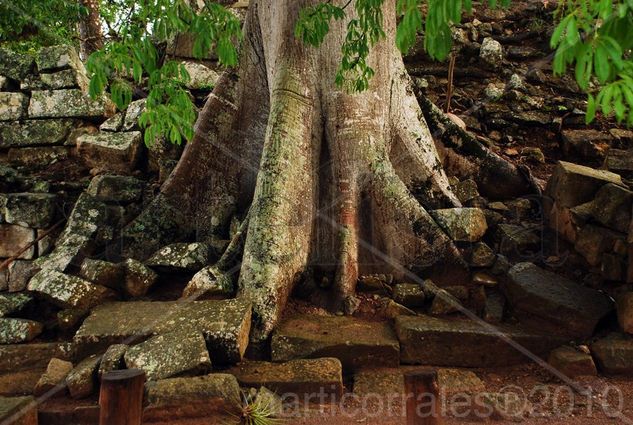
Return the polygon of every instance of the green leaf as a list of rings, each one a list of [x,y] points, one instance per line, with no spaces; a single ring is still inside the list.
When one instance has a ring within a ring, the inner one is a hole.
[[[587,125],[591,123],[595,118],[597,109],[597,105],[595,97],[589,93],[588,98],[588,104],[585,119],[585,121]]]

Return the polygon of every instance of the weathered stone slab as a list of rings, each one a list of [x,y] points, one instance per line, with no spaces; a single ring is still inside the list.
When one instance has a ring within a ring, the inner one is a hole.
[[[142,263],[133,259],[126,259],[121,265],[124,279],[122,288],[126,294],[132,297],[139,297],[145,295],[150,288],[156,283],[158,276],[155,272],[147,267]]]
[[[527,228],[521,225],[505,224],[498,224],[496,235],[500,244],[499,248],[502,253],[510,257],[523,257],[531,255],[541,249],[541,240],[538,234],[531,228]]]
[[[614,149],[610,149],[607,154],[605,161],[605,166],[607,169],[616,173],[627,172],[633,172],[633,149],[626,150]]]
[[[603,373],[611,375],[623,374],[624,375],[633,375],[633,340],[630,336],[613,333],[604,338],[597,341],[590,346],[591,352],[599,368]]]
[[[133,177],[128,176],[110,175],[99,175],[92,179],[88,188],[87,193],[95,197],[95,199],[106,202],[128,203],[140,200],[143,188],[143,182]]]
[[[453,240],[458,241],[475,242],[481,239],[484,235],[488,228],[485,215],[482,210],[475,208],[453,208],[449,209],[442,209],[430,211],[432,215],[437,222]]]
[[[190,77],[189,81],[186,84],[187,88],[194,90],[212,90],[219,78],[218,73],[204,65],[196,62],[185,61],[182,64],[187,71]]]
[[[74,308],[86,310],[116,296],[113,291],[105,287],[93,284],[75,276],[67,275],[51,269],[43,269],[32,278],[28,285],[28,290],[36,293],[44,297],[56,305],[62,308]]]
[[[221,373],[216,373],[203,376],[175,378],[146,382],[146,399],[149,404],[144,411],[144,420],[152,423],[153,419],[167,421],[190,417],[202,417],[218,419],[218,414],[224,414],[228,413],[235,414],[239,412],[241,405],[241,394],[238,382],[233,375]]]
[[[73,366],[71,362],[55,358],[53,358],[49,363],[46,370],[39,379],[34,389],[34,394],[38,396],[42,395],[59,385],[64,383],[65,379],[72,370]]]
[[[5,76],[17,81],[24,79],[31,71],[34,65],[34,59],[32,55],[28,54],[15,52],[6,48],[0,48],[0,75]]]
[[[180,376],[204,374],[211,371],[211,361],[203,335],[199,332],[184,330],[162,334],[152,337],[146,341],[127,349],[124,356],[125,363],[127,368],[136,368],[145,371],[147,380],[157,380]]]
[[[48,147],[37,147],[15,148],[10,148],[6,158],[12,166],[24,167],[37,170],[44,169],[50,165],[61,161],[66,160],[70,157],[70,148],[63,146],[52,146]]]
[[[573,207],[591,201],[599,189],[606,183],[611,183],[622,185],[622,180],[619,175],[605,170],[599,170],[584,166],[563,161],[559,161],[547,185],[545,194],[550,197],[561,207]]]
[[[609,149],[613,139],[610,134],[598,130],[590,129],[568,129],[561,132],[563,143],[564,152],[574,152],[589,160],[601,159]]]
[[[88,165],[101,171],[105,171],[124,172],[133,170],[140,156],[142,145],[142,136],[140,132],[134,131],[135,132],[106,133],[88,134],[80,136],[77,140],[77,147],[78,153]]]
[[[113,107],[111,103],[104,98],[95,100],[81,90],[77,89],[66,89],[62,90],[52,90],[32,91],[30,102],[28,109],[28,117],[33,118],[97,118],[109,115],[113,112]]]
[[[271,345],[271,356],[273,361],[280,362],[304,358],[334,357],[339,359],[345,369],[354,369],[364,366],[395,366],[399,364],[399,344],[393,331],[387,323],[369,322],[347,317],[311,316],[302,316],[285,319],[278,327],[273,334]]]
[[[504,287],[504,291],[516,317],[525,323],[533,323],[541,329],[548,329],[554,332],[574,337],[582,338],[591,336],[598,322],[615,308],[609,297],[604,294],[593,289],[581,286],[566,278],[542,269],[531,263],[518,263],[509,270],[509,278]]]
[[[80,277],[96,284],[117,290],[121,287],[122,282],[124,275],[124,269],[118,264],[112,263],[107,261],[94,259],[85,259],[83,262],[79,273]]]
[[[69,391],[72,398],[78,399],[90,396],[96,389],[96,385],[98,381],[97,373],[100,361],[100,356],[94,355],[84,359],[70,372],[66,378],[66,383]]]
[[[5,219],[7,223],[20,225],[25,227],[38,228],[47,228],[52,224],[55,217],[57,196],[53,194],[41,193],[13,193],[5,195]]]
[[[542,354],[563,343],[563,338],[523,330],[519,328],[499,325],[494,328],[466,319],[458,320],[443,319],[421,315],[417,316],[401,316],[396,319],[395,327],[401,346],[401,362],[407,364],[420,364],[438,366],[465,367],[487,367],[502,366],[521,363],[529,360],[522,353],[502,339],[502,335],[509,337],[521,346],[536,354]]]
[[[628,232],[628,229],[631,222],[631,215],[633,200],[633,192],[621,186],[610,183],[601,187],[596,194],[596,196],[588,207],[591,212],[591,216],[598,222],[616,231],[624,233]]]
[[[318,359],[305,359],[293,360],[282,363],[273,363],[261,361],[243,362],[233,368],[229,372],[236,377],[242,387],[258,388],[264,386],[272,390],[281,396],[285,394],[293,394],[302,397],[306,394],[312,394],[323,393],[337,397],[343,396],[342,370],[341,362],[335,358],[320,358]]]
[[[45,47],[39,50],[36,56],[35,61],[39,72],[49,72],[64,69],[84,69],[83,65],[76,51],[72,46],[66,45],[57,45],[55,46]]]
[[[574,247],[576,251],[584,257],[589,265],[594,267],[599,266],[603,258],[603,254],[612,251],[615,243],[619,240],[624,241],[626,235],[602,227],[591,224],[587,224],[579,231]]]
[[[405,306],[405,307],[414,308],[423,306],[425,301],[425,295],[420,284],[413,283],[401,283],[395,285],[393,291],[393,299],[398,303]]]
[[[66,119],[55,119],[51,120],[29,120],[18,122],[6,123],[0,127],[0,147],[20,147],[43,146],[59,145],[64,144],[71,131],[77,124],[74,120]]]
[[[7,318],[0,318],[0,344],[16,344],[30,341],[37,337],[42,332],[43,328],[41,323],[25,319]]]
[[[11,121],[18,120],[24,117],[28,101],[28,97],[21,93],[13,92],[0,92],[0,121]]]
[[[34,398],[29,396],[22,397],[0,397],[0,423],[4,423],[14,425],[38,425],[38,420],[37,405]]]
[[[83,91],[87,91],[89,86],[89,80],[83,72],[72,69],[68,69],[50,73],[44,73],[37,76],[30,76],[23,80],[19,88],[24,91],[41,90],[79,89]]]
[[[0,293],[0,318],[16,313],[25,308],[33,299],[29,294],[21,293]]]
[[[101,377],[105,374],[112,371],[117,370],[123,369],[125,366],[124,356],[129,347],[128,345],[122,344],[113,344],[106,350],[102,357],[98,372],[98,376]]]
[[[212,251],[210,246],[205,243],[176,243],[162,248],[154,254],[145,263],[150,267],[158,268],[171,271],[185,271],[196,272],[208,265],[212,258]]]
[[[112,344],[120,343],[132,337],[137,337],[136,341],[155,335],[186,329],[199,332],[204,335],[213,363],[234,363],[241,360],[246,349],[250,330],[251,305],[243,300],[234,299],[218,301],[214,300],[187,302],[119,302],[102,305],[94,309],[75,335],[74,341],[80,351],[96,351],[107,347]]]
[[[552,367],[566,376],[572,378],[579,376],[593,376],[597,375],[596,367],[590,354],[569,346],[563,346],[551,351],[548,362]]]
[[[139,130],[138,121],[141,115],[145,110],[146,99],[140,99],[130,103],[125,113],[122,130],[124,131]]]
[[[66,343],[27,343],[29,344],[9,345],[0,345],[0,373],[4,373],[24,370],[29,369],[45,369],[51,358],[58,358],[68,360],[72,355],[72,347]]]
[[[0,224],[0,258],[6,258],[11,257],[18,253],[23,248],[32,242],[36,239],[36,230],[16,225],[4,224]],[[20,259],[33,259],[36,254],[35,247],[31,247],[19,256]]]

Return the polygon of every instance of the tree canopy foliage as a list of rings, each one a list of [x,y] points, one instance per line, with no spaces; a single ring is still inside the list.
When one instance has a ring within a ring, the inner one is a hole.
[[[195,108],[189,94],[185,89],[189,76],[182,65],[172,60],[165,60],[162,47],[178,34],[187,33],[194,35],[194,56],[204,58],[214,48],[222,65],[233,66],[237,64],[237,49],[242,37],[240,22],[232,12],[215,2],[205,0],[202,10],[194,10],[189,0],[102,0],[100,10],[107,39],[104,49],[91,55],[86,65],[91,77],[90,92],[95,97],[107,91],[117,106],[122,109],[131,102],[134,85],[141,86],[148,92],[146,110],[139,121],[146,129],[146,142],[150,143],[158,137],[167,137],[176,144],[192,138]],[[561,0],[556,11],[557,26],[551,38],[551,46],[555,51],[553,64],[554,72],[560,75],[572,66],[579,86],[588,93],[587,122],[591,122],[600,109],[605,116],[613,113],[617,120],[633,125],[633,60],[629,54],[633,44],[633,0]],[[327,35],[332,21],[345,19],[351,7],[355,9],[354,18],[348,21],[346,38],[341,48],[343,58],[336,76],[336,84],[351,91],[365,91],[374,73],[368,61],[371,48],[385,37],[383,29],[383,0],[349,0],[344,2],[325,1],[302,10],[296,24],[295,36],[310,46],[319,46]],[[0,42],[53,44],[74,39],[73,31],[83,12],[77,2],[66,0],[0,0]],[[423,34],[425,51],[434,59],[443,61],[452,49],[452,27],[460,22],[464,13],[472,12],[473,0],[397,0],[397,13],[399,20],[396,36],[397,47],[404,53],[413,47],[419,34]],[[490,6],[496,7],[498,0],[487,0]],[[499,0],[500,5],[507,6],[510,0]]]

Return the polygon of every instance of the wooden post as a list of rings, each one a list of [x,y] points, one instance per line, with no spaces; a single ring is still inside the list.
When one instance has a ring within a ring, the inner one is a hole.
[[[142,420],[145,374],[142,370],[136,369],[128,369],[109,372],[102,376],[99,400],[100,410],[100,425],[141,425]]]
[[[439,425],[443,423],[442,419],[441,402],[440,398],[436,371],[410,372],[405,374],[405,385],[407,425]]]

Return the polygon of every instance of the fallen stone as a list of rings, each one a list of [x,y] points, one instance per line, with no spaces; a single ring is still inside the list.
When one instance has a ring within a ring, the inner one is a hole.
[[[598,374],[593,359],[590,354],[581,351],[575,348],[568,346],[562,346],[550,352],[548,363],[556,370],[569,378],[573,378],[579,376],[594,376]]]
[[[56,315],[58,325],[60,330],[64,332],[69,332],[73,331],[77,329],[79,323],[88,315],[88,311],[83,309],[77,308],[71,308],[58,311]]]
[[[393,298],[395,302],[410,308],[423,307],[425,300],[425,296],[424,292],[419,284],[411,283],[402,283],[394,285],[393,294]]]
[[[46,298],[52,303],[62,308],[74,308],[87,310],[112,298],[115,298],[116,294],[111,290],[105,287],[93,284],[76,276],[67,275],[51,269],[43,269],[32,278],[28,285],[28,290]]]
[[[146,263],[148,266],[170,271],[183,271],[196,272],[209,264],[213,260],[212,251],[209,245],[205,243],[177,243],[161,248],[158,252],[154,253]]]
[[[607,170],[617,173],[628,173],[633,172],[633,149],[626,150],[614,149],[610,149],[607,154],[604,165]]]
[[[99,366],[98,373],[99,379],[105,374],[112,371],[124,369],[125,365],[124,356],[129,347],[128,345],[124,344],[113,344],[107,349],[103,355]]]
[[[43,326],[41,323],[25,319],[7,318],[0,318],[0,344],[16,344],[30,341],[36,338],[43,330]]]
[[[435,294],[429,310],[429,314],[436,316],[446,315],[459,312],[463,307],[460,301],[453,295],[444,289],[440,288]]]
[[[71,131],[76,125],[75,120],[61,119],[53,120],[29,120],[18,122],[7,123],[0,126],[0,147],[7,148],[16,147],[47,146],[64,144]]]
[[[189,80],[186,84],[186,88],[194,90],[212,90],[220,76],[215,71],[200,63],[186,61],[182,63],[191,78]]]
[[[155,335],[172,332],[176,330],[189,330],[199,332],[204,335],[212,359],[216,364],[235,363],[242,359],[248,343],[251,319],[251,307],[249,303],[238,299],[218,301],[214,300],[187,302],[118,302],[106,304],[96,307],[77,332],[74,338],[74,342],[79,352],[99,352],[111,345],[120,343],[130,338],[135,337],[141,340]]]
[[[271,345],[271,356],[273,361],[281,362],[304,358],[334,357],[339,359],[345,369],[356,369],[363,366],[397,366],[399,362],[399,345],[394,333],[390,326],[384,323],[368,322],[349,317],[309,316],[287,318],[280,324],[273,334]]]
[[[590,204],[591,216],[597,221],[607,227],[619,232],[626,233],[631,222],[631,214],[633,202],[633,192],[621,186],[615,184],[609,183],[599,189],[594,200]]]
[[[22,119],[25,114],[28,102],[28,97],[21,93],[7,92],[0,92],[0,121],[13,121]]]
[[[32,92],[28,112],[29,118],[98,118],[111,115],[114,108],[110,101],[103,98],[94,100],[86,93],[78,89],[65,89],[63,90],[45,90]]]
[[[2,75],[17,81],[21,81],[32,71],[34,64],[34,59],[32,55],[25,53],[19,53],[6,48],[0,48],[0,75]]]
[[[604,170],[599,170],[584,166],[563,161],[559,161],[547,185],[545,194],[551,198],[561,207],[573,207],[591,201],[602,186],[608,183],[623,185],[620,175]]]
[[[215,266],[207,266],[202,269],[193,276],[183,291],[183,297],[198,297],[203,295],[212,296],[229,296],[235,291],[235,282],[230,276],[225,273],[219,272]]]
[[[504,296],[500,293],[496,291],[487,291],[486,294],[484,309],[483,318],[486,322],[495,324],[502,322],[505,308],[506,300]]]
[[[37,193],[13,193],[5,195],[5,220],[7,223],[20,225],[24,227],[39,228],[46,228],[51,226],[55,217],[57,196],[53,194]]]
[[[140,99],[130,103],[126,111],[122,129],[124,131],[138,130],[138,121],[140,117],[145,110],[146,99]]]
[[[582,338],[591,336],[598,322],[614,309],[613,304],[609,297],[598,291],[577,284],[566,278],[540,268],[531,263],[518,263],[510,270],[508,279],[503,288],[509,303],[513,310],[515,316],[526,323],[532,323],[542,329],[549,329],[553,332],[563,334],[572,337]]]
[[[25,308],[28,304],[32,302],[33,298],[29,294],[21,293],[0,293],[0,318],[14,314],[19,312]]]
[[[72,356],[72,347],[66,343],[26,343],[28,344],[6,345],[0,345],[0,374],[33,369],[45,369],[51,358],[59,358],[67,360]]]
[[[0,423],[15,425],[38,425],[38,415],[37,404],[32,396],[24,396],[22,397],[0,397]]]
[[[536,147],[524,147],[521,151],[521,155],[527,159],[527,160],[532,162],[541,164],[545,163],[545,156],[540,148]]]
[[[207,373],[211,370],[211,362],[203,334],[196,332],[177,331],[155,336],[140,344],[128,348],[124,356],[126,368],[136,368],[145,371],[147,380],[156,380],[185,375],[195,375]]]
[[[486,232],[487,228],[487,224],[485,215],[482,210],[475,208],[452,208],[448,209],[433,210],[431,213],[440,226],[445,230],[451,239],[456,241],[475,242],[482,238]]]
[[[273,363],[260,361],[244,362],[233,368],[229,372],[236,377],[242,387],[256,387],[264,386],[271,389],[279,395],[292,394],[302,397],[307,394],[323,393],[339,398],[343,393],[342,370],[341,362],[335,358],[320,358],[316,359],[304,359],[294,360],[283,363]]]
[[[417,316],[401,316],[396,318],[395,327],[401,347],[401,362],[407,364],[424,364],[438,366],[465,367],[485,367],[504,366],[529,361],[522,353],[502,339],[503,334],[535,354],[543,354],[564,342],[563,338],[551,335],[532,332],[513,327],[501,325],[491,328],[470,320],[451,320],[419,315]]]
[[[66,378],[73,368],[72,363],[61,359],[53,358],[49,363],[46,370],[37,383],[34,389],[34,393],[37,397],[43,395],[59,385],[64,384]]]
[[[91,395],[96,389],[96,385],[98,381],[97,374],[100,361],[100,356],[94,355],[84,359],[67,375],[66,382],[71,397],[75,399],[85,398]]]
[[[127,203],[139,201],[142,195],[143,186],[143,182],[133,177],[128,176],[110,175],[99,175],[92,179],[86,193],[91,195],[96,199],[101,201],[108,202]]]
[[[133,259],[127,259],[121,263],[124,278],[123,283],[123,289],[128,296],[135,297],[139,297],[145,295],[150,288],[155,284],[158,279],[158,275],[152,270],[147,267],[142,263]]]
[[[10,164],[14,166],[36,169],[43,169],[55,163],[66,160],[70,157],[70,150],[68,147],[60,146],[54,146],[52,147],[37,147],[15,148],[10,148],[7,157]]]
[[[577,237],[574,247],[576,251],[582,255],[591,266],[595,267],[600,265],[604,253],[612,251],[616,241],[625,239],[624,235],[602,227],[588,224],[581,229]]]
[[[35,60],[38,69],[40,73],[60,70],[65,69],[83,69],[83,65],[76,51],[72,46],[66,45],[57,45],[55,46],[45,47],[39,50]]]
[[[479,194],[476,182],[472,179],[466,179],[466,180],[459,182],[455,187],[454,191],[460,202],[465,203],[479,197]]]
[[[585,214],[583,210],[576,207],[571,208],[561,207],[556,203],[554,203],[547,214],[547,220],[549,227],[555,231],[565,239],[570,242],[575,243],[580,230],[586,223],[590,216],[590,214]]]
[[[85,74],[72,69],[68,69],[50,73],[46,73],[35,76],[35,75],[30,76],[21,82],[20,87],[21,91],[46,90],[75,89],[80,89],[83,91],[87,91],[89,86],[89,80]]]
[[[497,226],[497,238],[500,242],[500,249],[501,253],[510,257],[515,257],[524,258],[528,257],[541,249],[541,239],[532,228],[528,228],[519,225],[505,224],[501,224]]]
[[[386,291],[390,288],[393,283],[393,275],[375,274],[371,274],[369,275],[364,275],[359,277],[357,285],[357,290],[369,292],[382,292]]]
[[[0,224],[0,258],[5,258],[12,257],[17,254],[20,249],[25,247],[31,243],[36,239],[36,234],[35,230],[17,225],[4,224]],[[36,255],[35,246],[28,249],[17,258],[21,259],[33,259]]]
[[[416,315],[416,313],[410,309],[388,298],[383,298],[379,310],[386,318],[391,319],[395,319],[395,317],[402,315]]]
[[[496,256],[494,252],[485,242],[479,242],[474,245],[471,255],[471,259],[470,262],[472,266],[479,267],[489,267],[493,265],[496,259]]]
[[[613,333],[601,339],[590,345],[591,352],[600,370],[604,373],[610,375],[633,375],[633,340],[630,336]]]
[[[609,134],[598,130],[588,129],[570,129],[561,131],[563,146],[563,150],[567,153],[574,152],[589,160],[602,159],[610,147],[613,138]]]
[[[486,287],[496,287],[500,281],[496,277],[485,272],[481,271],[473,274],[472,280],[474,284],[480,285]]]
[[[99,126],[99,130],[103,132],[116,132],[120,131],[123,125],[125,115],[121,112],[119,112],[110,117]]]
[[[136,164],[139,159],[142,147],[142,136],[140,132],[135,131],[133,132],[109,133],[88,134],[80,136],[77,140],[77,148],[79,156],[91,167],[102,171],[125,172],[129,172],[133,170]]]
[[[482,42],[480,50],[479,56],[482,61],[488,65],[493,68],[497,68],[501,66],[503,62],[503,48],[501,44],[497,41],[490,37],[486,37]]]
[[[173,378],[147,382],[145,386],[146,390],[146,398],[148,405],[144,411],[144,420],[149,421],[160,418],[164,420],[173,420],[189,417],[210,417],[217,418],[218,413],[228,413],[237,414],[241,409],[241,392],[236,378],[230,374],[220,373],[215,373],[204,376]]]
[[[121,288],[122,283],[124,276],[124,270],[120,265],[106,261],[94,259],[85,259],[82,264],[80,269],[79,276],[90,282],[116,290]]]

